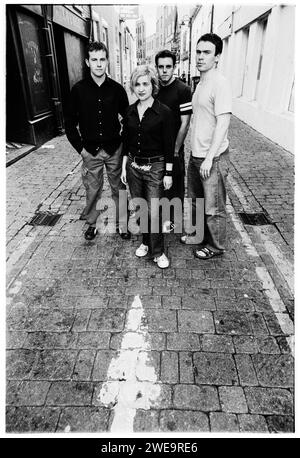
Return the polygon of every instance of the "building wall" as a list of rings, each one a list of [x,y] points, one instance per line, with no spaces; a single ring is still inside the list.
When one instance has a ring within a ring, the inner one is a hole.
[[[230,79],[233,91],[233,114],[278,144],[290,151],[294,152],[294,95],[295,7],[291,5],[269,5],[235,6],[214,4],[214,12],[213,31],[223,38],[223,51],[219,65],[220,71]],[[191,61],[192,75],[198,74],[195,65],[195,50],[197,38],[203,33],[209,32],[210,17],[204,6],[199,12],[197,17],[193,24]]]
[[[146,38],[146,60],[148,64],[155,65],[156,44],[156,34],[154,34]]]

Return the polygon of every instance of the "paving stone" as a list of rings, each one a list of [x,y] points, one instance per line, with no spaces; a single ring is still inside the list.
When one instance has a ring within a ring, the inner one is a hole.
[[[148,332],[173,332],[177,331],[177,326],[176,311],[168,311],[152,310],[151,313],[145,313],[146,319],[146,323],[148,323]]]
[[[77,334],[78,338],[77,337],[76,347],[80,349],[93,349],[91,348],[100,349],[108,349],[111,336],[111,334],[107,332],[93,331],[88,331],[86,332],[81,332]]]
[[[39,352],[37,360],[31,372],[30,377],[35,380],[66,380],[70,379],[73,372],[77,354],[77,351],[51,350],[44,350]]]
[[[74,370],[72,375],[72,379],[74,380],[78,380],[87,381],[91,379],[91,375],[95,359],[96,351],[94,350],[83,350],[78,353],[78,354]]]
[[[110,305],[110,301],[108,297],[98,297],[84,296],[79,298],[81,299],[79,300],[74,302],[75,307],[78,309],[82,309],[86,308],[87,309],[105,308],[108,306],[112,306],[107,304],[109,303]]]
[[[266,421],[264,416],[260,415],[248,414],[239,414],[238,417],[240,428],[240,432],[251,433],[268,433],[268,429]]]
[[[246,387],[244,390],[249,410],[250,413],[268,415],[291,415],[293,412],[293,399],[291,393],[287,390],[279,388]]]
[[[68,432],[72,433],[77,432],[85,432],[89,433],[96,432],[108,431],[108,427],[110,414],[110,410],[98,407],[65,407],[62,411],[59,421],[57,432]]]
[[[286,388],[288,387],[292,387],[294,383],[294,376],[293,372],[294,362],[294,358],[289,355],[266,355],[258,354],[256,355],[252,355],[252,359],[255,369],[259,383],[263,386],[273,386]]]
[[[264,318],[270,334],[274,336],[280,336],[284,335],[284,332],[283,332],[277,319],[275,314],[273,313],[264,313]]]
[[[221,312],[217,311],[219,312],[214,312],[214,320],[216,328],[216,332],[219,334],[242,335],[252,335],[252,330],[249,322],[247,318],[247,314],[242,312],[237,312],[233,311],[227,312]]]
[[[156,400],[150,408],[158,410],[163,409],[169,409],[173,407],[172,402],[172,388],[170,385],[166,384],[159,384],[160,393],[158,398]]]
[[[180,383],[189,383],[193,384],[195,383],[194,370],[193,360],[192,356],[192,352],[179,352],[179,367]]]
[[[258,346],[257,341],[254,336],[233,336],[233,341],[235,349],[237,353],[257,353],[258,351]]]
[[[288,354],[292,353],[291,352],[291,349],[286,338],[287,337],[276,337],[276,340],[280,349],[281,353]]]
[[[117,357],[117,353],[116,351],[106,350],[101,350],[97,352],[96,356],[92,373],[92,380],[99,381],[106,381],[107,379],[107,375],[109,366],[112,360],[112,359]]]
[[[237,308],[238,302],[229,297],[227,298],[216,298],[215,303],[216,301],[216,308],[218,311],[221,310],[236,310]]]
[[[239,431],[237,416],[233,414],[218,412],[213,412],[209,414],[211,427],[211,432],[234,432]]]
[[[89,320],[91,315],[91,311],[88,309],[84,309],[77,312],[72,326],[72,332],[77,332],[86,331],[88,326]]]
[[[227,354],[218,353],[200,352],[196,352],[193,357],[195,369],[195,377],[196,383],[201,384],[228,385],[234,385],[238,383],[237,372],[235,366],[234,361],[231,355]]]
[[[182,300],[180,296],[172,296],[168,297],[164,296],[162,298],[162,305],[164,309],[174,310],[179,309],[181,309],[181,304]]]
[[[125,317],[125,313],[123,309],[106,309],[104,310],[92,310],[88,326],[88,331],[106,331],[115,332],[124,330]]]
[[[254,386],[258,385],[258,381],[256,375],[253,363],[249,354],[238,354],[233,356],[234,357],[238,373],[239,380],[241,385],[246,386],[251,385],[249,386]]]
[[[207,414],[202,412],[190,411],[167,410],[161,412],[160,419],[160,430],[166,432],[189,432],[193,431],[200,432],[204,432],[209,431],[209,425],[208,418]]]
[[[70,349],[75,347],[75,343],[77,338],[77,334],[70,332],[67,333],[38,331],[39,332],[30,332],[27,334],[27,338],[24,344],[24,348],[45,349]]]
[[[214,298],[207,296],[202,296],[200,294],[198,298],[190,297],[184,297],[182,300],[182,307],[183,309],[192,310],[200,310],[198,311],[207,310],[216,310],[216,307]]]
[[[171,289],[170,287],[162,286],[153,286],[152,289],[153,290],[149,292],[141,293],[144,294],[151,294],[151,292],[152,292],[153,295],[162,296],[170,296],[171,294]]]
[[[25,381],[19,382],[11,381],[13,382],[8,381],[6,388],[6,402],[8,405],[11,404],[17,406],[39,406],[44,405],[47,394],[49,390],[50,384],[49,382],[31,381]]]
[[[7,331],[6,334],[6,348],[9,349],[14,349],[21,348],[23,345],[25,341],[27,336],[27,332],[23,331]]]
[[[150,296],[144,295],[140,297],[141,302],[144,309],[149,308],[158,308],[158,309],[162,307],[162,300],[161,296]]]
[[[175,352],[167,351],[163,351],[161,357],[161,374],[160,378],[163,383],[178,383],[178,369],[179,371],[178,362],[178,354]]]
[[[266,421],[268,426],[269,432],[274,433],[293,433],[295,432],[295,428],[294,421],[293,417],[288,416],[272,415],[273,416],[268,416],[266,417]]]
[[[92,383],[88,382],[80,382],[70,381],[68,382],[58,381],[52,383],[46,401],[47,405],[64,406],[62,405],[71,406],[78,406],[91,405],[91,402],[94,388]]]
[[[35,351],[23,349],[19,349],[15,350],[7,350],[6,355],[6,374],[8,379],[22,379],[28,377],[31,370],[37,357],[37,353]]]
[[[268,337],[257,337],[257,339],[256,339],[259,350],[260,353],[273,354],[278,354],[280,353],[280,349],[275,338],[270,336]]]
[[[234,353],[234,347],[232,342],[232,338],[231,336],[221,335],[210,334],[206,334],[201,336],[201,346],[203,351],[206,352],[215,352],[230,353]]]
[[[214,333],[215,329],[213,320],[212,313],[207,311],[201,311],[201,313],[194,311],[189,311],[183,310],[185,311],[178,311],[178,320],[179,332],[205,333]]]
[[[229,413],[247,413],[248,411],[247,405],[243,390],[241,387],[230,387],[227,386],[223,387],[219,387],[219,393],[220,403],[223,411]]]
[[[150,432],[159,431],[159,412],[154,410],[147,410],[137,409],[134,419],[134,421],[133,428],[134,432]]]
[[[200,346],[199,337],[197,334],[187,333],[170,333],[172,334],[167,334],[167,349],[170,350],[185,350],[189,351],[194,350],[200,350]]]
[[[24,433],[28,432],[33,433],[33,432],[54,433],[60,416],[60,408],[38,407],[8,407],[6,411],[6,431],[12,433]]]
[[[209,386],[205,386],[187,385],[181,384],[174,387],[174,407],[178,409],[183,409],[204,411],[205,412],[219,410],[220,406],[216,387]]]
[[[265,323],[262,313],[255,312],[253,313],[248,313],[247,315],[251,326],[253,331],[253,335],[258,336],[266,336],[269,334],[268,329]]]

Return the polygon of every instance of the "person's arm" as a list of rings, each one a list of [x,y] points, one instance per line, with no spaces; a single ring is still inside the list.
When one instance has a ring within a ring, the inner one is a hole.
[[[173,183],[172,177],[172,173],[174,156],[175,138],[174,129],[174,119],[173,114],[170,109],[165,108],[167,109],[163,115],[163,139],[164,153],[166,161],[165,166],[165,175],[163,180],[164,188],[166,190],[170,189]]]
[[[185,140],[189,127],[191,115],[181,115],[180,120],[181,118],[181,124],[179,130],[177,134],[175,145],[175,151],[174,156],[178,156],[179,151]]]
[[[205,159],[202,163],[200,169],[200,174],[203,178],[207,178],[209,176],[212,165],[213,159],[217,154],[220,147],[224,139],[229,126],[231,113],[224,113],[216,116],[216,125],[213,136],[211,146],[207,155]]]
[[[128,158],[128,156],[124,155],[123,158],[122,162],[122,166],[121,179],[122,183],[126,185],[127,183],[127,173],[126,169]]]
[[[182,86],[185,88],[179,92],[179,102],[180,118],[181,124],[179,130],[177,134],[175,145],[175,152],[174,156],[178,156],[179,151],[183,144],[188,131],[192,112],[192,96],[190,88],[187,86]]]
[[[83,143],[77,127],[79,122],[79,113],[77,97],[76,89],[77,88],[73,87],[70,94],[69,100],[65,114],[65,129],[66,135],[69,141],[76,151],[81,154],[83,147]]]
[[[126,167],[128,159],[129,144],[128,127],[126,112],[122,114],[124,116],[122,120],[123,127],[122,130],[122,157],[123,155],[122,164],[121,179],[122,183],[126,185],[127,183],[127,176]]]
[[[121,86],[120,90],[119,109],[119,114],[124,118],[125,113],[129,105],[129,103],[127,93],[123,86],[122,88]]]

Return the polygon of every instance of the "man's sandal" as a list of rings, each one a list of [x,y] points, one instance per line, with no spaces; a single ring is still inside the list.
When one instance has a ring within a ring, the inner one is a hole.
[[[195,250],[194,254],[198,259],[202,259],[205,260],[210,259],[216,256],[219,256],[223,254],[223,252],[215,252],[206,247],[204,247],[198,250]]]
[[[187,245],[198,245],[199,243],[199,238],[196,237],[196,233],[192,233],[194,234],[185,234],[180,237],[180,243]]]

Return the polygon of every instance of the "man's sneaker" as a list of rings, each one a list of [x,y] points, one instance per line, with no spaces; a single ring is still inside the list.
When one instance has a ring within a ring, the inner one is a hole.
[[[84,235],[85,239],[88,240],[93,240],[97,234],[98,232],[96,228],[92,226],[89,226]]]
[[[136,250],[135,255],[138,257],[143,257],[147,255],[149,249],[147,245],[141,244]]]
[[[163,253],[161,256],[157,257],[154,258],[154,262],[156,262],[158,266],[159,267],[163,269],[169,267],[169,261],[165,254]]]

